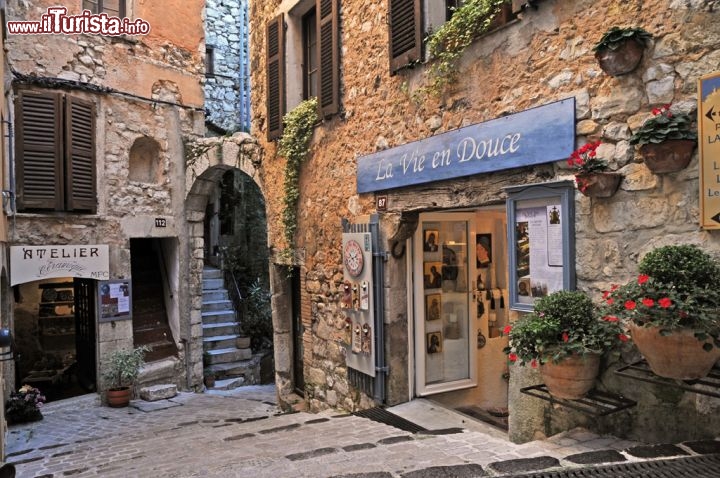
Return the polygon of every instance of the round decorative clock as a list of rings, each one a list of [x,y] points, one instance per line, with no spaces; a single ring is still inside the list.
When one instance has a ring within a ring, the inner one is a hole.
[[[349,274],[353,277],[357,277],[362,273],[364,262],[362,247],[357,241],[351,239],[346,243],[343,254],[345,267],[347,268]]]

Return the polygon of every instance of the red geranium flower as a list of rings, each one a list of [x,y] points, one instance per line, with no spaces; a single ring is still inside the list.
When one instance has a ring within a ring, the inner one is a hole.
[[[654,304],[654,300],[650,298],[643,298],[642,300],[642,304],[647,307],[652,307]]]
[[[503,334],[507,335],[508,334],[511,332],[512,327],[510,325],[506,325],[503,330]]]
[[[669,308],[672,304],[672,300],[666,297],[658,300],[658,303],[660,307],[665,308]]]
[[[606,316],[602,319],[608,322],[618,322],[619,319],[617,317],[613,316]]]
[[[569,340],[569,334],[567,332],[563,332],[562,334],[562,338],[563,342],[568,342]]]
[[[624,305],[625,309],[630,310],[634,310],[636,307],[636,302],[632,300],[627,300]]]
[[[638,284],[642,285],[643,284],[648,281],[649,277],[648,275],[644,274],[640,274],[638,277]]]
[[[622,334],[618,334],[618,339],[622,342],[626,342],[628,341],[628,337],[624,334],[620,333]]]
[[[606,302],[607,302],[608,305],[613,305],[614,303],[614,299],[612,298],[608,298]]]
[[[508,355],[508,359],[512,362],[516,362],[518,359],[518,357],[516,353],[511,353]]]
[[[538,364],[537,365],[537,361],[536,359],[532,359],[531,363],[531,367],[533,368],[537,368]]]

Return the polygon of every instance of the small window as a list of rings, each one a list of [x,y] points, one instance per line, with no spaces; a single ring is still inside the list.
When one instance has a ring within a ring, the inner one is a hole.
[[[106,13],[112,17],[118,17],[122,18],[126,17],[126,0],[83,0],[83,9],[90,10],[93,14]]]
[[[317,39],[317,19],[315,7],[302,18],[303,42],[303,99],[307,99],[318,96],[318,62]]]
[[[214,76],[215,51],[214,47],[210,46],[206,46],[205,70],[206,76]]]

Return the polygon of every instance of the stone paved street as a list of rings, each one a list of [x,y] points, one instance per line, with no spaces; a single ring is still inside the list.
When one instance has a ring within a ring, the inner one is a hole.
[[[447,434],[411,433],[364,418],[329,411],[318,414],[301,413],[281,414],[275,403],[274,386],[253,386],[232,391],[201,394],[183,393],[170,400],[151,403],[134,401],[135,407],[116,409],[100,406],[97,396],[91,395],[49,404],[43,410],[44,418],[41,422],[9,427],[7,461],[16,464],[19,477],[101,476],[112,477],[280,477],[287,476],[320,477],[346,476],[361,473],[367,477],[494,476],[552,466],[564,466],[605,461],[636,461],[648,456],[648,447],[610,437],[601,437],[578,429],[541,441],[518,445],[510,443],[501,432],[483,423],[468,420],[465,431]],[[683,446],[659,450],[661,456],[693,455],[693,447]],[[702,453],[717,452],[717,442],[712,441],[697,449]],[[604,450],[601,457],[586,453]]]

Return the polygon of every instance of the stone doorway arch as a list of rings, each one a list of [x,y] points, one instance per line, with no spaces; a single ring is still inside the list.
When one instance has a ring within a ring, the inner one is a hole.
[[[234,169],[240,171],[253,180],[264,200],[267,196],[259,169],[263,152],[255,139],[247,133],[237,133],[230,137],[204,138],[186,144],[186,181],[185,218],[187,225],[187,261],[188,281],[186,285],[189,319],[186,323],[187,331],[185,335],[190,339],[187,345],[188,359],[188,386],[197,390],[202,387],[203,371],[203,343],[202,312],[203,270],[205,263],[205,222],[207,205],[217,190],[225,174]],[[275,380],[277,384],[279,364],[290,360],[277,352],[284,349],[282,333],[283,326],[278,325],[274,305],[272,317],[275,366]],[[267,265],[270,276],[270,290],[273,295],[273,304],[278,293],[276,282],[273,278],[274,272],[269,260]]]

